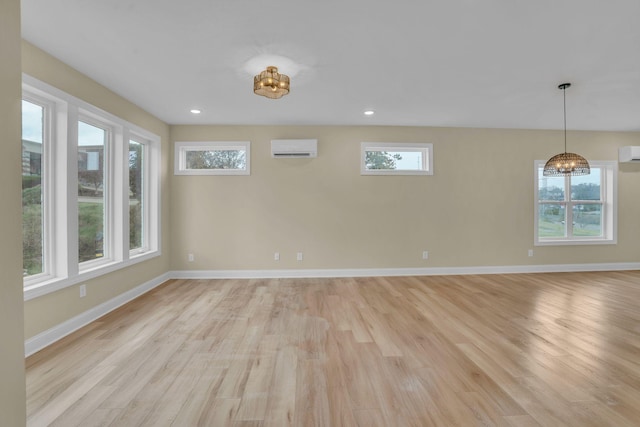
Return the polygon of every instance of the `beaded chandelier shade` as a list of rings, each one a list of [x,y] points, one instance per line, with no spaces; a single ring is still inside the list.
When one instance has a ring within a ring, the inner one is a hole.
[[[543,170],[543,176],[564,176],[569,175],[573,176],[586,175],[590,174],[590,167],[588,161],[583,157],[574,153],[566,152],[566,88],[570,87],[571,83],[564,83],[558,86],[559,89],[563,90],[564,106],[564,143],[565,151],[550,158],[546,163]]]
[[[272,99],[278,99],[289,93],[290,85],[290,80],[288,76],[283,74],[278,73],[278,68],[274,66],[270,66],[266,69],[254,77],[254,93]]]

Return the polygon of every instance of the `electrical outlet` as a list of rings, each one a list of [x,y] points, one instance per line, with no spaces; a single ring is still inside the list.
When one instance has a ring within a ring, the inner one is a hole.
[[[279,261],[280,260],[280,256],[279,252],[275,252],[274,255],[274,259],[275,261]]]
[[[80,299],[86,297],[86,284],[83,284],[79,286]]]
[[[195,257],[194,254],[190,253],[189,255],[188,253],[188,260],[189,262],[193,262],[195,261]]]
[[[297,261],[302,261],[303,259],[303,254],[302,252],[298,252],[297,255]]]
[[[423,260],[427,260],[429,256],[429,255],[428,251],[423,251],[422,254],[422,258]]]
[[[534,256],[534,252],[533,249],[529,249],[528,251],[528,255],[529,257],[533,257]]]

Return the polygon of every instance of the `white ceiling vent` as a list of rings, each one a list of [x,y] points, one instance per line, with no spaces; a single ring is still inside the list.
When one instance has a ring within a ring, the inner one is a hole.
[[[634,162],[640,162],[640,146],[627,146],[619,148],[619,163]]]
[[[313,158],[317,157],[317,139],[282,139],[280,140],[271,140],[271,152],[273,158]]]

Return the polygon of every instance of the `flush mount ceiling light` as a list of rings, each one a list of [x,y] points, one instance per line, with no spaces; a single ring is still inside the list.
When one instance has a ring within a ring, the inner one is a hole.
[[[557,87],[563,91],[564,105],[564,145],[565,149],[563,153],[558,154],[549,159],[544,166],[543,176],[561,176],[572,175],[570,176],[586,175],[590,174],[590,167],[588,161],[583,157],[574,153],[568,153],[566,150],[566,89],[572,85],[569,83],[563,83]]]
[[[263,71],[254,77],[254,93],[272,99],[278,99],[289,93],[290,85],[290,80],[288,76],[283,74],[278,73],[278,68],[274,66],[269,66]]]

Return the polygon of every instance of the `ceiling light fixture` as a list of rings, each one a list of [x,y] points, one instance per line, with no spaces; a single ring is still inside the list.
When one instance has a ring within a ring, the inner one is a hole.
[[[364,115],[370,116],[375,114],[376,113],[372,110],[366,110],[365,112],[364,110]]]
[[[290,80],[288,76],[283,74],[278,73],[278,68],[274,66],[269,66],[263,71],[254,77],[254,93],[272,99],[278,99],[289,93],[290,85]]]
[[[563,91],[564,105],[564,152],[551,157],[545,164],[543,172],[543,176],[561,176],[572,175],[570,176],[586,175],[590,174],[590,167],[588,161],[583,157],[574,153],[568,153],[566,150],[566,135],[567,131],[566,126],[566,89],[572,85],[569,83],[563,83],[557,87]]]
[[[201,110],[197,109],[192,109],[189,111],[193,114],[200,114],[201,112]]]

